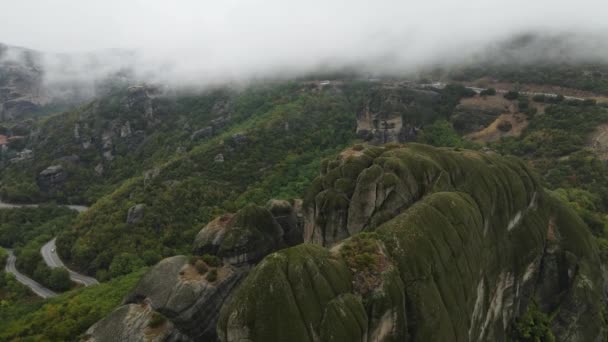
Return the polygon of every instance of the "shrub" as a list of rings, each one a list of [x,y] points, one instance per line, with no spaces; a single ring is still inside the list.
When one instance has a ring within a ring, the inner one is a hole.
[[[480,95],[483,96],[492,96],[496,95],[496,89],[492,88],[488,88],[480,92]]]
[[[594,99],[586,99],[583,101],[583,105],[586,106],[593,106],[597,104],[597,101]]]
[[[217,270],[218,269],[213,269],[207,273],[206,280],[209,282],[213,282],[217,280],[217,275],[218,277]]]
[[[194,265],[194,266],[199,274],[205,274],[208,270],[208,268],[205,262],[201,260],[197,260]]]
[[[532,118],[537,114],[538,110],[537,108],[533,107],[529,107],[525,112],[529,118]]]
[[[166,318],[161,314],[155,311],[152,314],[150,319],[148,323],[148,327],[152,328],[156,328],[161,326],[162,325],[166,322]]]
[[[528,308],[527,312],[521,317],[516,322],[512,333],[515,340],[520,341],[524,341],[537,342],[535,341],[551,342],[555,341],[555,337],[551,331],[551,319],[544,313],[538,309],[535,303],[531,303]]]
[[[507,121],[503,121],[498,125],[498,129],[503,132],[507,132],[511,130],[512,129],[512,125],[511,122]]]
[[[69,275],[68,271],[64,268],[55,268],[50,271],[49,277],[48,284],[53,290],[60,291],[64,291],[69,290],[72,284]]]
[[[222,263],[220,258],[216,256],[207,254],[206,254],[202,256],[202,260],[208,265],[212,267],[217,267],[221,266]]]
[[[504,96],[504,98],[510,100],[514,100],[518,99],[519,95],[519,93],[515,91],[508,91]]]
[[[518,103],[518,107],[520,111],[524,111],[529,108],[529,103],[528,99],[524,98],[520,98]]]
[[[535,102],[544,103],[546,99],[545,95],[541,94],[537,94],[539,95],[534,95],[532,99]]]

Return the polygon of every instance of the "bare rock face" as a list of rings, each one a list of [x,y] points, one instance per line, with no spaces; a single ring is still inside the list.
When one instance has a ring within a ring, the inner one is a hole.
[[[345,158],[323,163],[322,174],[312,184],[305,200],[307,243],[278,251],[264,258],[249,274],[222,309],[218,323],[218,336],[223,341],[509,341],[530,333],[528,325],[533,324],[537,340],[576,341],[604,341],[608,335],[608,325],[603,317],[606,300],[598,247],[588,228],[576,213],[544,190],[540,182],[521,160],[481,152],[440,149],[417,144],[366,148]],[[518,331],[521,321],[527,328]]]
[[[23,115],[32,113],[39,109],[41,105],[45,104],[47,100],[43,95],[42,86],[42,70],[38,60],[40,56],[35,51],[20,48],[10,47],[0,43],[0,121],[11,120],[23,118]]]
[[[39,187],[44,191],[48,191],[56,189],[62,186],[68,177],[67,171],[60,165],[53,165],[48,167],[44,170],[38,175],[37,180]]]
[[[359,110],[357,118],[357,136],[373,145],[378,145],[393,142],[399,142],[412,141],[416,139],[417,129],[417,122],[416,118],[411,118],[413,112],[417,112],[419,109],[418,102],[431,103],[436,103],[439,99],[439,95],[434,92],[421,90],[411,89],[396,85],[391,87],[379,87],[372,92],[367,102]]]
[[[151,306],[146,303],[139,304],[130,304],[119,307],[106,317],[98,322],[88,329],[81,340],[83,342],[112,342],[116,341],[131,342],[184,342],[191,341],[191,339],[179,332],[171,322],[158,313],[153,310]]]
[[[206,254],[212,254],[221,257],[226,262],[236,265],[252,265],[268,254],[284,246],[283,235],[283,230],[272,215],[267,209],[255,206],[247,206],[233,215],[225,215],[214,220],[202,229],[197,236],[194,243],[194,253],[199,255]]]
[[[145,210],[145,204],[138,204],[128,209],[126,223],[129,224],[135,224],[139,222],[143,219]]]
[[[140,305],[135,303],[145,303],[168,319],[178,330],[195,341],[213,341],[217,337],[215,328],[221,306],[228,298],[233,289],[245,275],[246,271],[237,269],[229,265],[211,265],[201,260],[196,260],[193,266],[185,256],[175,256],[161,261],[145,274],[125,301],[125,306]],[[212,272],[215,276],[211,277]]]
[[[285,200],[270,200],[266,206],[283,230],[283,239],[288,246],[293,246],[303,242],[303,228],[304,224],[303,219],[302,204],[302,200],[293,200],[292,202]]]
[[[213,128],[210,126],[208,126],[194,132],[193,132],[191,136],[191,140],[195,141],[197,140],[206,139],[212,136],[213,134]]]

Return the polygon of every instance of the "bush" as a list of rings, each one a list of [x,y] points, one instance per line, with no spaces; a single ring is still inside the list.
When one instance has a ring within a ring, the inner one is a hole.
[[[116,277],[121,275],[125,275],[135,271],[145,266],[144,262],[140,258],[133,254],[129,253],[122,253],[113,258],[112,262],[110,265],[109,270],[111,277]]]
[[[512,125],[511,122],[507,121],[502,121],[498,126],[497,128],[501,131],[503,132],[507,132],[511,130],[512,129]]]
[[[69,290],[72,284],[69,275],[68,271],[64,268],[60,267],[62,268],[57,268],[51,269],[49,276],[48,284],[51,289],[58,291],[64,291]]]
[[[206,280],[209,282],[213,282],[217,280],[217,275],[218,277],[217,270],[218,269],[213,269],[207,273]]]
[[[212,267],[217,267],[221,266],[222,263],[220,258],[219,257],[207,254],[206,254],[202,256],[202,260],[208,265]]]
[[[535,303],[531,303],[528,308],[527,312],[516,321],[513,331],[513,338],[518,341],[543,342],[555,342],[555,337],[551,331],[551,319],[544,313],[538,309]]]
[[[519,95],[519,93],[515,91],[508,91],[504,96],[505,99],[510,100],[514,100],[518,99]]]
[[[531,118],[532,118],[537,114],[538,110],[537,108],[533,107],[529,107],[525,112],[528,117]]]
[[[518,103],[518,107],[520,111],[524,111],[529,108],[529,103],[528,99],[524,98],[520,98]]]
[[[593,106],[597,104],[597,101],[594,99],[586,99],[583,101],[583,105],[586,106]]]
[[[162,325],[166,322],[166,318],[161,314],[155,311],[152,314],[150,319],[148,323],[148,327],[152,328],[156,328],[161,326]]]
[[[205,274],[208,270],[207,264],[203,261],[201,260],[197,260],[194,265],[194,266],[199,274]]]
[[[539,95],[534,95],[532,99],[535,102],[544,103],[546,99],[545,95],[541,94],[537,94]]]
[[[492,88],[488,88],[480,92],[480,95],[483,96],[492,96],[496,95],[496,89]]]

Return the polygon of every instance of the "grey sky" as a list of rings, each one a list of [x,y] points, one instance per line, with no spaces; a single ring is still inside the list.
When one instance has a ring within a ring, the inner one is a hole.
[[[278,72],[298,73],[312,70],[320,65],[372,64],[380,70],[411,69],[434,62],[459,61],[481,51],[490,43],[502,40],[515,34],[530,31],[558,33],[570,32],[585,37],[592,35],[608,36],[608,2],[599,0],[560,1],[534,0],[513,0],[507,1],[477,0],[458,1],[436,0],[413,1],[409,0],[318,0],[300,1],[278,0],[171,0],[0,0],[0,42],[51,52],[67,52],[71,53],[118,48],[137,51],[141,74],[162,69],[168,76],[186,80],[271,76]],[[585,45],[577,48],[604,54],[606,46]]]

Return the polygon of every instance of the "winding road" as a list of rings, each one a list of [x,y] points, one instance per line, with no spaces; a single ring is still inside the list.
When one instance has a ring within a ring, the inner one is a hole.
[[[58,294],[40,284],[34,280],[22,274],[17,270],[15,266],[16,258],[14,254],[11,249],[5,249],[8,253],[8,257],[7,262],[5,267],[5,271],[14,275],[19,282],[27,286],[37,295],[43,298],[49,298],[53,297]]]
[[[49,267],[54,268],[62,267],[68,270],[71,280],[82,284],[85,286],[95,285],[100,283],[96,279],[85,275],[80,274],[67,268],[63,263],[56,252],[56,238],[54,238],[47,243],[39,250],[45,262]]]
[[[64,267],[69,273],[71,280],[82,284],[85,286],[95,285],[100,283],[94,278],[80,274],[66,267],[59,257],[56,252],[56,238],[54,238],[45,244],[40,250],[42,256],[46,264],[51,268]],[[5,267],[5,271],[14,275],[19,282],[27,286],[37,295],[43,298],[50,298],[58,294],[40,284],[34,280],[24,275],[17,270],[15,264],[16,258],[12,250],[7,249],[9,256]],[[11,209],[28,207],[33,208],[39,207],[39,204],[11,204],[0,201],[0,209]],[[69,208],[81,212],[87,211],[88,207],[79,205],[65,205]]]

